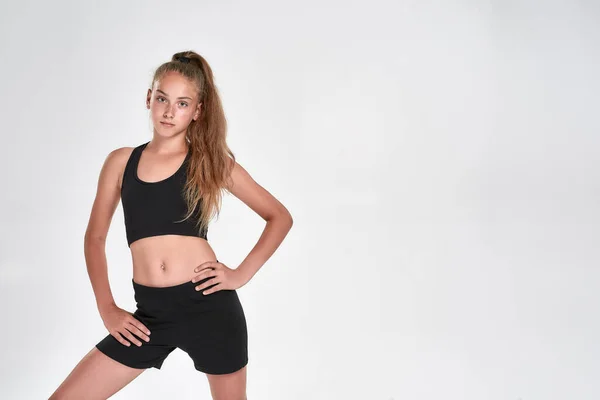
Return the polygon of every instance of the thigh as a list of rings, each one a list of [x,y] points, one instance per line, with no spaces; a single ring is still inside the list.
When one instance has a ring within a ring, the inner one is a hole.
[[[235,372],[227,374],[217,374],[219,375],[206,374],[208,379],[213,400],[246,400],[247,365]]]
[[[49,400],[57,400],[84,399],[88,400],[99,399],[107,399],[124,387],[143,372],[145,369],[132,368],[124,365],[112,359],[104,354],[95,347],[86,354],[52,395]]]

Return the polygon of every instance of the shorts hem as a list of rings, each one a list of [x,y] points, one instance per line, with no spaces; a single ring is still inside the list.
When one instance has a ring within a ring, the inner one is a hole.
[[[248,365],[248,358],[246,358],[244,362],[240,365],[231,369],[212,369],[208,368],[200,367],[195,364],[194,365],[194,366],[196,370],[206,374],[215,375],[221,375],[233,373],[238,371]]]
[[[155,368],[160,370],[161,367],[163,362],[151,364],[145,365],[134,365],[125,361],[121,359],[116,358],[102,349],[97,345],[95,345],[96,348],[105,355],[115,361],[121,364],[131,368],[138,369],[142,369]]]

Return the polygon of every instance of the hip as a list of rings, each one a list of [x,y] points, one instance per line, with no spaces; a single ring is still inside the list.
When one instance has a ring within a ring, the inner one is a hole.
[[[203,322],[209,319],[215,320],[230,319],[244,319],[244,312],[236,290],[221,290],[206,295],[194,289],[197,284],[189,281],[180,284],[162,287],[153,287],[140,284],[132,279],[136,304],[135,316],[148,322],[160,322],[164,323],[188,321],[193,322],[201,318]],[[200,283],[206,281],[201,279]]]

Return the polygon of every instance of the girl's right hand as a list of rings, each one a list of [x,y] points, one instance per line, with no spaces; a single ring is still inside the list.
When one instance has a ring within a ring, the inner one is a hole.
[[[130,346],[130,344],[125,338],[139,346],[143,345],[133,334],[148,342],[150,332],[148,328],[127,311],[115,305],[108,308],[101,313],[101,317],[105,326],[113,337],[126,346]]]

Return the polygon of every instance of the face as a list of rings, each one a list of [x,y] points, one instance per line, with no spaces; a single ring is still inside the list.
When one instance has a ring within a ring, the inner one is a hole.
[[[150,111],[155,133],[166,136],[172,136],[186,131],[188,126],[192,120],[197,120],[200,115],[201,103],[198,102],[198,95],[195,87],[192,82],[175,72],[170,72],[165,74],[162,78],[154,83],[153,88],[148,90],[147,97],[147,107]]]

